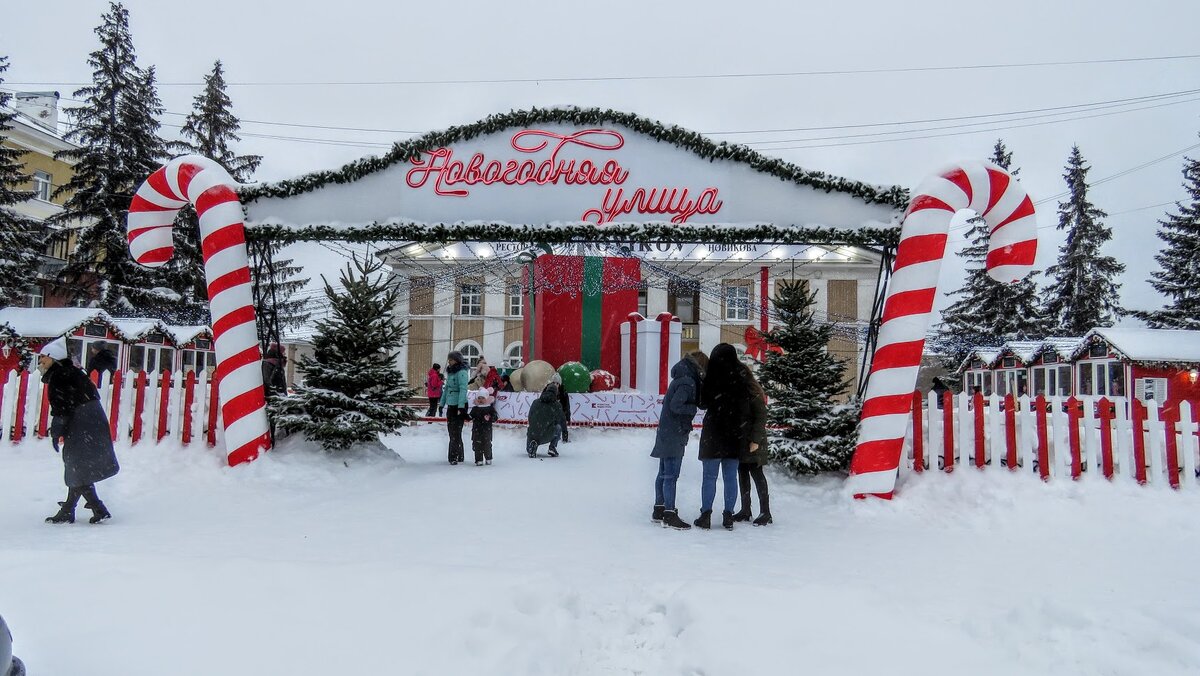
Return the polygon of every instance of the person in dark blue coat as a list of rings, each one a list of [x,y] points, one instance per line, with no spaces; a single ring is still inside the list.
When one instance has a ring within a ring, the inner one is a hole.
[[[664,527],[686,530],[692,527],[679,517],[675,502],[676,486],[693,423],[698,407],[703,377],[703,368],[697,357],[689,355],[674,365],[671,370],[671,381],[663,401],[654,447],[650,456],[659,459],[659,469],[655,482],[655,502],[652,514],[653,521],[662,523]]]

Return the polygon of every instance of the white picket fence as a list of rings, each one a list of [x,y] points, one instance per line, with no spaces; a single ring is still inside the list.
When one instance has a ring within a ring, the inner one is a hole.
[[[154,443],[172,436],[184,444],[203,443],[213,446],[220,444],[223,438],[215,392],[206,373],[173,374],[166,372],[152,374],[128,372],[117,374],[91,374],[97,384],[101,403],[110,423],[110,431],[114,442],[124,440],[134,444],[147,441]],[[39,372],[11,371],[0,372],[0,438],[16,444],[30,437],[46,438],[49,428],[49,406]]]
[[[953,471],[957,468],[1000,468],[1037,473],[1043,480],[1097,478],[1196,490],[1200,448],[1195,417],[1197,402],[1143,402],[1122,397],[1005,397],[960,394],[943,399],[941,408],[933,392],[925,396],[914,393],[914,416],[906,441],[908,469],[918,472],[929,470]]]

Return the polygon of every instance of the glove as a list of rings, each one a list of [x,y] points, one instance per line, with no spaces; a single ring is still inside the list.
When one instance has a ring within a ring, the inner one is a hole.
[[[49,432],[51,437],[55,439],[65,436],[67,429],[67,419],[63,416],[52,416]]]
[[[56,436],[52,436],[51,439],[53,449],[56,453],[60,453],[61,449],[60,444],[61,438]]]

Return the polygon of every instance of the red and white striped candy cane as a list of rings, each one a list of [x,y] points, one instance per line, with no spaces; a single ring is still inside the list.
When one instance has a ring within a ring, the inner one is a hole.
[[[857,497],[872,495],[889,499],[893,494],[926,335],[929,327],[951,219],[960,209],[971,209],[983,218],[990,230],[986,264],[989,276],[1000,282],[1015,282],[1032,271],[1037,247],[1037,228],[1033,203],[1018,182],[1004,170],[992,164],[965,163],[926,179],[919,187],[905,215],[884,308],[882,322],[863,405],[859,434],[847,488]]]
[[[271,445],[266,413],[261,361],[241,205],[233,188],[238,185],[216,161],[190,154],[172,160],[151,175],[138,190],[131,203],[127,223],[127,236],[133,260],[146,267],[160,267],[173,256],[172,228],[176,214],[187,203],[193,204],[198,215],[217,364],[216,373],[229,465],[234,465],[254,459]]]

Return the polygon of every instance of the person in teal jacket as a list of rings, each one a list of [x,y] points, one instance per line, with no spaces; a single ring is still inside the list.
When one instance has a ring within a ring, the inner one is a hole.
[[[459,351],[451,351],[448,356],[445,380],[442,391],[442,402],[446,407],[446,413],[449,437],[448,461],[452,466],[465,461],[465,451],[462,437],[464,422],[469,417],[467,403],[468,369]]]

